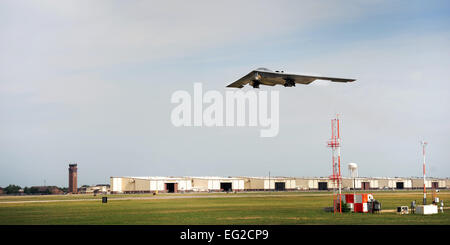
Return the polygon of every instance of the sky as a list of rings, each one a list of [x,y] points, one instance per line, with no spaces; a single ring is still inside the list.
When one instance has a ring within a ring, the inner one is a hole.
[[[450,146],[450,3],[446,1],[191,1],[59,1],[6,1],[0,2],[0,185],[17,184],[22,186],[47,185],[68,186],[68,163],[78,162],[78,185],[109,183],[109,176],[267,176],[329,176],[331,172],[331,150],[325,146],[330,136],[330,121],[338,112],[341,120],[343,176],[348,176],[347,163],[358,163],[360,176],[376,177],[383,176],[422,176],[420,139],[430,142],[427,148],[427,176],[450,177],[450,151],[444,149]],[[176,90],[193,91],[193,83],[201,82],[204,90],[226,91],[225,86],[259,66],[293,73],[355,78],[356,82],[347,84],[319,82],[293,88],[275,87],[260,87],[263,91],[277,90],[280,94],[280,132],[275,138],[260,138],[258,127],[174,127],[169,118],[175,105],[169,101]]]

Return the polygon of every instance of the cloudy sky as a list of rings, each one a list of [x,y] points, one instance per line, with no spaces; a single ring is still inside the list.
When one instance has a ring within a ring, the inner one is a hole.
[[[325,146],[330,134],[330,119],[337,113],[341,114],[343,146],[341,150],[344,165],[356,161],[361,176],[421,176],[421,154],[419,141],[423,138],[429,141],[427,170],[430,176],[450,177],[450,121],[450,3],[446,1],[381,1],[220,1],[54,1],[1,1],[0,6],[0,186],[15,184],[25,186],[45,184],[67,186],[68,164],[76,161],[79,165],[79,185],[109,183],[109,176],[251,175],[306,176],[329,176],[331,171],[331,151]],[[265,67],[297,73],[356,78],[355,84],[315,83],[308,86],[263,88],[280,90],[280,132],[276,138],[260,138],[258,127],[173,127],[169,116],[175,105],[170,103],[171,94],[177,90],[193,91],[194,82],[203,82],[203,89],[225,92],[225,86],[257,67]]]

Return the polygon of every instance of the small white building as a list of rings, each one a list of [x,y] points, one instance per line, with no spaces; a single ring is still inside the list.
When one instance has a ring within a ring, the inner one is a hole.
[[[86,187],[80,187],[79,189],[79,193],[86,194],[105,194],[109,192],[110,192],[110,185],[104,184],[98,184],[98,185]]]

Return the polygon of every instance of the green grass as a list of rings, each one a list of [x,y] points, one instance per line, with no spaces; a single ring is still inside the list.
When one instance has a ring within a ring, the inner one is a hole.
[[[102,204],[100,200],[94,201],[53,202],[39,203],[16,203],[12,204],[0,203],[0,224],[169,224],[309,224],[445,224],[450,225],[450,210],[444,213],[430,216],[414,215],[399,215],[395,213],[371,214],[335,214],[323,212],[323,208],[331,204],[331,196],[326,194],[289,192],[279,192],[277,193],[257,193],[225,194],[221,197],[201,198],[129,200],[112,199],[106,204]],[[392,209],[401,205],[409,205],[412,200],[420,201],[423,195],[419,192],[375,192],[374,197],[381,201],[384,209]],[[13,200],[40,200],[51,197],[14,197]],[[52,197],[72,199],[76,198],[87,199],[87,195],[57,196]],[[442,192],[438,195],[444,200],[450,200],[450,192]],[[114,195],[113,198],[130,197],[139,197],[144,195]],[[244,197],[245,194],[250,195],[260,195],[257,197]],[[0,201],[10,200],[6,197],[1,197]],[[278,194],[287,196],[275,196]]]
[[[105,195],[98,194],[96,197],[92,194],[79,194],[75,195],[70,194],[66,195],[39,195],[7,196],[9,195],[0,196],[0,202],[11,201],[26,201],[49,200],[66,200],[89,199],[100,199]],[[160,193],[156,196],[193,196],[216,195],[247,195],[251,194],[266,195],[298,195],[300,192],[240,192],[234,193],[214,192],[210,193],[202,192],[191,192],[187,193]],[[107,196],[110,198],[117,198],[140,197],[152,197],[154,194],[109,194],[105,196]],[[310,193],[325,193],[323,192],[307,192]]]

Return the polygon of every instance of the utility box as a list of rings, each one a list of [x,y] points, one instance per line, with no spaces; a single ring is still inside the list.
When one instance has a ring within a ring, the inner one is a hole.
[[[381,203],[377,200],[372,199],[372,200],[368,202],[368,212],[371,213],[380,213],[381,211]]]
[[[107,197],[102,197],[102,203],[107,203]]]
[[[398,207],[397,208],[397,213],[400,214],[409,214],[409,211],[408,206],[400,206]]]
[[[431,205],[418,205],[416,208],[416,213],[419,214],[427,215],[432,214],[436,214],[438,213],[438,209],[437,205],[429,204]]]

